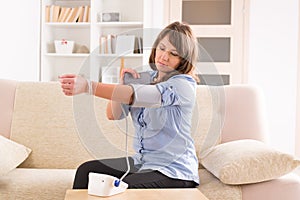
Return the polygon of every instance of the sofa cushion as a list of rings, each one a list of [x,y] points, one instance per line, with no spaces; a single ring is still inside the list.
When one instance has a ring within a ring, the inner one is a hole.
[[[65,193],[67,189],[71,189],[74,180],[75,170],[67,169],[33,169],[17,168],[6,175],[0,177],[0,199],[7,200],[13,199],[24,200],[34,199],[47,200],[60,200],[64,199]]]
[[[237,185],[228,185],[221,182],[215,176],[205,169],[199,169],[200,184],[197,188],[210,200],[242,200],[242,194],[241,187]]]
[[[300,165],[300,160],[296,160],[294,156],[272,149],[274,148],[269,147],[262,142],[248,139],[244,140],[239,140],[221,144],[214,147],[207,156],[201,159],[201,162],[203,166],[217,177],[224,183],[229,184],[244,184],[261,182],[277,178],[293,170]]]
[[[15,106],[12,124],[11,138],[16,141],[25,145],[32,149],[32,153],[29,157],[20,167],[41,168],[70,169],[75,169],[82,163],[88,160],[97,158],[101,159],[106,158],[125,156],[125,146],[124,121],[109,121],[106,117],[106,100],[83,94],[72,97],[65,96],[61,90],[59,82],[19,82],[16,92],[16,97]]]
[[[5,174],[14,169],[19,165],[27,158],[31,151],[32,150],[28,148],[23,145],[19,144],[0,135],[0,176]]]
[[[32,149],[32,152],[26,161],[22,163],[20,167],[41,168],[60,168],[62,169],[75,168],[83,162],[92,158],[92,157],[82,144],[78,135],[74,118],[73,105],[73,98],[64,96],[61,90],[59,83],[55,82],[50,82],[46,83],[42,82],[19,82],[16,90],[14,111],[11,130],[11,139]]]

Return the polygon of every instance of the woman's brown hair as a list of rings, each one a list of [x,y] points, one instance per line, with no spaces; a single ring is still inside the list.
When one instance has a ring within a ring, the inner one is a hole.
[[[198,54],[198,49],[196,40],[193,34],[192,30],[188,24],[182,23],[177,21],[170,24],[161,31],[157,37],[152,47],[152,50],[149,59],[149,65],[153,70],[157,70],[155,63],[156,49],[160,41],[167,36],[168,36],[170,42],[176,49],[179,55],[181,60],[178,68],[171,72],[166,76],[164,77],[164,81],[175,75],[180,74],[187,74],[192,75],[197,82],[199,82],[199,79],[194,72]]]

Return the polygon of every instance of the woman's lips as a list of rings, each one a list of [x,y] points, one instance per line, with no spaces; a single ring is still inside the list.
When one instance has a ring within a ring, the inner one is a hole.
[[[161,62],[159,62],[157,63],[161,66],[167,67],[167,65]]]

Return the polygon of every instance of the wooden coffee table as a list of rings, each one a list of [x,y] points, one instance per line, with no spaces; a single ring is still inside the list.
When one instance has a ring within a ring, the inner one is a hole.
[[[208,200],[198,189],[194,188],[190,189],[128,189],[123,193],[108,197],[100,197],[89,195],[87,194],[87,190],[67,190],[65,197],[65,200],[97,200],[101,199],[114,200],[170,200],[183,199],[194,200],[192,199],[199,200]]]

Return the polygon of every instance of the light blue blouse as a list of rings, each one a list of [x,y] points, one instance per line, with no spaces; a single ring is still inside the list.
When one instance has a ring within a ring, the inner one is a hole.
[[[199,184],[198,169],[198,163],[193,140],[191,136],[191,126],[192,114],[195,102],[196,94],[196,81],[189,75],[176,75],[165,81],[155,85],[161,94],[162,106],[158,108],[150,108],[128,107],[128,110],[131,114],[135,130],[134,149],[136,153],[133,157],[135,164],[141,166],[140,170],[150,169],[159,171],[167,176],[172,178],[193,181]]]

